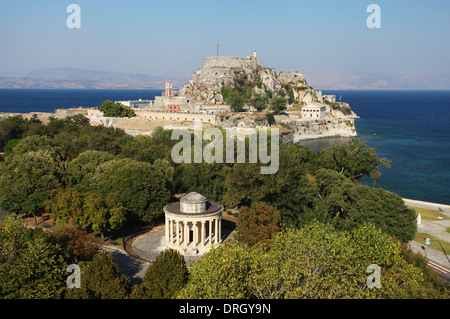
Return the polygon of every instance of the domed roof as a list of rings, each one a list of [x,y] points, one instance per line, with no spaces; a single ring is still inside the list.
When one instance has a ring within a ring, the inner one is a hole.
[[[191,192],[185,195],[180,198],[180,202],[184,203],[193,204],[199,203],[203,203],[207,201],[206,197],[198,193],[194,192]]]
[[[209,202],[206,197],[198,193],[194,192],[191,192],[181,197],[179,202],[172,203],[165,206],[164,209],[165,213],[180,215],[188,216],[211,215],[220,214],[224,207],[216,203]]]

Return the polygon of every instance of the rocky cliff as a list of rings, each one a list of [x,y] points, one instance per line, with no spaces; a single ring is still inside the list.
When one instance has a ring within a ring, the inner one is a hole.
[[[301,105],[316,102],[323,103],[322,93],[307,85],[306,80],[301,72],[275,72],[274,68],[260,67],[256,54],[245,57],[208,57],[203,64],[193,75],[187,84],[181,87],[178,94],[192,97],[198,103],[207,104],[225,104],[224,99],[221,92],[222,87],[237,88],[248,90],[250,95],[258,94],[270,98],[274,96],[283,95],[290,101],[289,105],[292,106],[296,104]]]

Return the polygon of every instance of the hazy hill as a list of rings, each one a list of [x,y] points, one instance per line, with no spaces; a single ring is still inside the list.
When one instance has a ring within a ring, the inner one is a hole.
[[[450,90],[450,78],[437,75],[415,73],[407,74],[371,73],[354,72],[331,69],[311,68],[302,69],[302,73],[308,78],[308,82],[317,89],[340,90],[429,90]]]
[[[173,78],[166,75],[131,74],[116,72],[112,72],[72,68],[52,68],[37,70],[29,73],[22,77],[0,77],[0,88],[23,88],[46,89],[62,88],[83,89],[138,89],[149,88],[160,89],[165,88],[165,81],[172,81],[175,88],[180,86],[185,83],[187,79]]]

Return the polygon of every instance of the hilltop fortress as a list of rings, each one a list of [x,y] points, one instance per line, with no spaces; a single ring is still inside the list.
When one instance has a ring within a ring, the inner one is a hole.
[[[282,113],[274,116],[276,123],[272,125],[283,128],[286,140],[294,142],[301,140],[329,137],[348,137],[357,136],[354,123],[358,116],[352,111],[347,103],[336,101],[335,95],[325,95],[309,86],[301,72],[276,72],[275,69],[261,66],[256,53],[245,57],[227,57],[223,56],[207,57],[202,65],[192,76],[188,82],[177,91],[173,90],[171,81],[166,83],[166,87],[161,96],[156,96],[154,100],[116,101],[135,110],[136,118],[105,118],[98,109],[56,109],[56,116],[64,116],[83,113],[90,118],[92,125],[103,125],[121,128],[130,134],[150,134],[156,126],[172,129],[182,126],[191,126],[196,121],[201,121],[203,125],[211,126],[215,125],[244,131],[248,128],[266,127],[270,125],[266,114],[272,112],[271,107],[273,99],[281,96],[286,102],[286,108]],[[245,102],[241,110],[236,110],[224,96],[224,87],[241,96]]]

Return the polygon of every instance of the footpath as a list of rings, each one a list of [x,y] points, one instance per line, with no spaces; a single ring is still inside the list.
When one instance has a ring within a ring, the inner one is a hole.
[[[450,251],[437,250],[416,241],[410,241],[409,244],[412,250],[421,254],[427,258],[429,262],[428,265],[438,272],[443,279],[450,282]],[[450,243],[450,233],[446,231],[450,226],[450,220],[435,220],[431,221],[422,219],[417,226],[417,232],[422,233],[426,233],[435,237],[444,242]],[[408,199],[403,199],[407,206],[434,210],[450,218],[450,205],[426,202]]]

